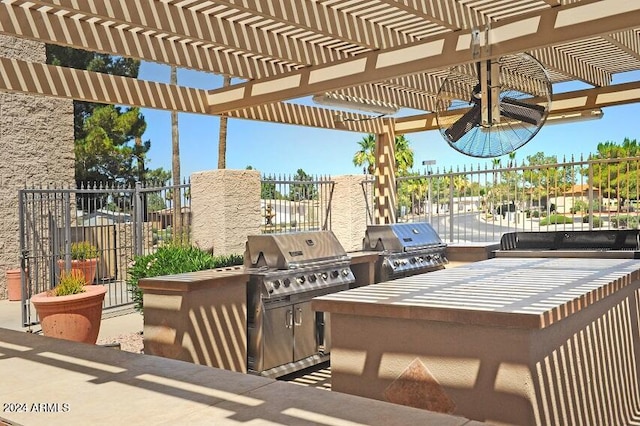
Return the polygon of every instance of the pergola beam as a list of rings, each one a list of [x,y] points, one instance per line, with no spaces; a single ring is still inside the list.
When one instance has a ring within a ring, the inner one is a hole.
[[[208,115],[205,90],[154,82],[119,76],[0,57],[0,91],[16,92],[101,103],[132,106]],[[369,115],[350,113],[340,113],[340,119],[336,118],[337,112],[333,110],[289,103],[275,103],[234,111],[227,116],[231,117],[279,123],[358,132],[363,133],[379,133],[382,128],[382,120],[372,119]]]
[[[487,18],[466,6],[458,3],[444,0],[437,0],[428,2],[411,0],[385,0],[386,3],[440,25],[451,30],[456,31],[462,29],[467,29],[486,25]]]
[[[640,33],[638,30],[630,30],[622,32],[605,36],[603,37],[611,43],[637,60],[640,60],[640,39],[639,41]]]
[[[553,95],[551,104],[550,115],[562,115],[576,112],[589,111],[594,109],[640,102],[640,82],[632,82],[620,84],[563,93]],[[395,123],[396,127],[395,131],[399,134],[405,134],[438,129],[435,113],[428,113],[409,117],[397,118]]]
[[[17,3],[8,3],[0,2],[0,33],[38,41],[116,55],[124,56],[172,65],[182,68],[188,68],[247,78],[253,78],[278,75],[291,70],[291,65],[264,58],[260,59],[240,56],[227,49],[216,47],[210,47],[197,41],[185,42],[169,37],[143,31],[130,31],[122,29],[114,22],[99,23],[89,19],[74,19],[71,14],[52,14],[45,11],[21,6]]]
[[[54,7],[74,13],[80,12],[89,17],[107,21],[112,21],[117,25],[127,27],[127,32],[137,27],[136,32],[152,31],[157,34],[165,34],[167,38],[171,37],[217,47],[232,47],[240,56],[244,53],[259,55],[272,61],[283,62],[283,66],[293,69],[303,66],[342,59],[348,57],[346,53],[331,49],[293,37],[289,37],[279,32],[269,32],[258,26],[227,19],[220,19],[193,9],[194,4],[184,7],[178,7],[173,4],[147,0],[137,0],[133,3],[128,0],[95,0],[83,2],[72,0],[34,0],[34,4]],[[265,77],[254,72],[255,75],[237,75],[246,78]]]
[[[303,0],[216,0],[216,4],[223,4],[244,11],[303,29],[351,44],[351,48],[361,46],[360,52],[382,48],[387,48],[402,45],[413,40],[401,32],[392,30],[324,5],[320,2],[314,2]],[[196,4],[205,2],[208,0],[196,0]],[[173,4],[181,0],[171,0]]]
[[[125,105],[208,115],[205,90],[116,76],[112,75],[5,58],[0,58],[0,91],[17,92],[102,103]],[[382,130],[382,119],[373,119],[368,115],[339,112],[328,109],[289,103],[275,103],[229,112],[229,117],[340,130],[379,134]],[[640,81],[553,95],[551,114],[563,114],[606,107],[640,102]],[[402,134],[437,129],[434,113],[395,119],[395,133]]]
[[[490,49],[481,49],[477,58],[472,57],[471,33],[466,31],[430,37],[403,47],[365,53],[351,59],[305,68],[274,77],[252,81],[227,88],[210,91],[208,97],[211,113],[216,114],[258,104],[269,103],[395,78],[399,76],[414,74],[519,52],[543,48],[551,45],[593,37],[599,34],[609,34],[637,27],[640,17],[640,3],[621,0],[608,0],[605,14],[599,2],[561,6],[525,16],[502,20],[494,24],[490,32]]]
[[[435,97],[429,96],[415,92],[408,91],[377,84],[358,86],[344,89],[336,92],[353,97],[368,99],[376,99],[403,107],[419,110],[428,111],[433,111],[435,106]]]
[[[554,47],[549,47],[536,50],[531,54],[535,57],[548,68],[586,83],[596,86],[607,86],[611,84],[612,79],[612,75],[605,70],[573,56]]]

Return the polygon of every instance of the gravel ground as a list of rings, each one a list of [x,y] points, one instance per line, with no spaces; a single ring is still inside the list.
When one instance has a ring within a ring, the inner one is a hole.
[[[142,332],[138,332],[136,333],[132,333],[119,335],[108,339],[99,339],[97,342],[98,345],[105,345],[120,344],[120,350],[136,353],[143,353],[143,339]]]

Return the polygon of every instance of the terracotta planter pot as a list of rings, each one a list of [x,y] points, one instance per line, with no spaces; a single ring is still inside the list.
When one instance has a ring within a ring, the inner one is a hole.
[[[71,260],[71,270],[77,270],[83,273],[85,277],[85,282],[89,285],[94,283],[96,275],[98,257],[93,259],[79,260]],[[65,270],[65,260],[61,258],[58,262],[59,267],[61,271]]]
[[[64,296],[48,296],[46,292],[40,293],[32,297],[31,301],[36,308],[44,335],[57,338],[94,344],[97,340],[101,322],[102,306],[106,291],[106,287],[100,286],[84,286],[85,292],[79,294]]]
[[[11,269],[6,271],[6,277],[8,296],[8,301],[20,301],[22,296],[21,285],[21,269]]]

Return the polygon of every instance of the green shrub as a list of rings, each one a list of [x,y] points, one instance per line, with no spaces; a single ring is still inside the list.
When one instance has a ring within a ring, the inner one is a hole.
[[[86,284],[85,275],[79,270],[73,270],[69,273],[62,271],[59,284],[47,293],[51,296],[63,296],[77,294],[85,292],[84,287]]]
[[[540,211],[538,210],[535,210],[531,211],[531,217],[534,218],[539,218],[540,216]]]
[[[593,216],[593,226],[594,228],[601,227],[602,225],[602,220],[601,218],[597,216]],[[582,222],[585,223],[589,223],[589,221],[590,215],[584,215],[582,218]]]
[[[98,252],[97,247],[93,245],[86,241],[79,241],[71,244],[71,258],[74,260],[84,260],[96,258],[98,257]]]
[[[617,228],[623,228],[636,229],[638,228],[639,220],[637,216],[622,215],[618,215],[611,218],[610,222],[612,227]]]
[[[570,210],[571,214],[575,214],[579,212],[586,212],[588,208],[588,205],[585,201],[581,200],[576,200]]]
[[[573,223],[573,219],[562,215],[557,214],[553,214],[545,218],[540,221],[540,225],[558,224],[562,224]]]
[[[177,245],[161,246],[155,253],[143,256],[137,256],[128,269],[128,288],[132,295],[136,310],[142,313],[143,307],[142,292],[138,285],[140,279],[145,278],[212,269],[228,266],[239,265],[243,263],[243,255],[214,256],[196,247]]]

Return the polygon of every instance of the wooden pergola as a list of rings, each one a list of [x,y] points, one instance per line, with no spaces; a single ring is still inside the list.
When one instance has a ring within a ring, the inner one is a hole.
[[[244,81],[228,87],[203,90],[96,73],[0,57],[0,90],[108,103],[377,134],[376,196],[378,222],[395,222],[395,184],[393,142],[395,135],[435,129],[435,96],[450,67],[522,52],[530,53],[544,65],[552,82],[582,81],[592,88],[554,95],[550,113],[558,115],[639,101],[640,82],[612,85],[613,74],[640,70],[640,2],[633,0],[199,0],[0,0],[0,34],[238,77]],[[295,102],[308,96],[328,93],[372,104],[389,104],[424,112],[400,118],[375,116],[337,110]]]

